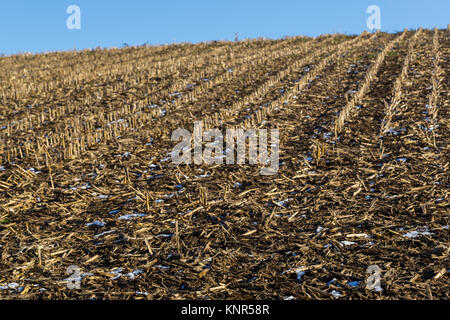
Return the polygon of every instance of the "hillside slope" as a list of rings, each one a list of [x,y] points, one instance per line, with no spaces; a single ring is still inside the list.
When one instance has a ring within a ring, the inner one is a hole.
[[[450,38],[448,30],[417,30],[396,34],[326,35],[317,38],[297,37],[283,39],[175,45],[12,56],[0,59],[0,299],[40,298],[167,299],[338,299],[449,299],[449,131]],[[169,156],[176,143],[171,140],[172,132],[181,127],[193,133],[194,121],[201,121],[205,129],[280,129],[279,167],[275,175],[260,175],[261,165],[194,164],[175,165]],[[73,264],[82,279],[78,291],[67,287],[68,268]],[[380,269],[380,291],[366,288],[372,265]]]

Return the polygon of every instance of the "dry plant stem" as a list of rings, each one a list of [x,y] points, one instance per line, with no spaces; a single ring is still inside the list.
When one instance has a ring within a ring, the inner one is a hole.
[[[423,33],[423,28],[421,28],[408,40],[408,51],[404,60],[402,70],[400,74],[397,78],[394,85],[392,94],[392,98],[390,102],[385,102],[385,117],[383,118],[380,130],[380,137],[383,137],[386,133],[392,126],[392,119],[395,113],[397,108],[401,102],[403,97],[402,86],[407,81],[410,64],[416,56],[415,47],[418,37]],[[380,159],[382,159],[384,152],[383,141],[381,138],[380,149]]]
[[[363,83],[357,93],[353,95],[350,101],[343,108],[337,117],[335,123],[335,136],[337,137],[343,128],[347,120],[350,116],[355,107],[361,100],[370,88],[371,84],[374,80],[379,69],[383,63],[386,55],[391,51],[395,44],[403,40],[407,33],[406,29],[401,35],[387,44],[382,52],[378,55],[376,60],[369,70]]]

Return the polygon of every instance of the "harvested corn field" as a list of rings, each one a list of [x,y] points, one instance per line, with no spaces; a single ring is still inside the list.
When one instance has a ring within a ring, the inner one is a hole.
[[[393,34],[378,32],[352,36],[337,34],[316,37],[291,37],[280,40],[254,40],[90,50],[32,55],[14,55],[0,58],[0,299],[429,299],[449,299],[449,106],[450,31],[417,29]],[[230,128],[279,130],[279,167],[274,175],[260,175],[261,164],[174,164],[170,155],[176,143],[170,137],[178,127],[193,131],[196,120],[206,129],[217,128],[221,133]]]

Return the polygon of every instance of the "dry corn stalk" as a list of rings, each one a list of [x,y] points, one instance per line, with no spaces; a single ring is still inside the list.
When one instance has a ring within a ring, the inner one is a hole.
[[[439,63],[440,63],[441,58],[439,50],[439,32],[437,28],[434,29],[432,56],[433,58],[433,72],[431,80],[432,90],[428,98],[428,112],[431,117],[433,125],[437,122],[438,118],[438,102],[441,89],[443,81],[444,81],[443,77],[444,73]]]
[[[403,83],[407,80],[408,76],[408,72],[410,64],[415,57],[415,52],[414,50],[417,39],[422,33],[423,29],[421,27],[414,35],[414,36],[409,39],[408,44],[408,51],[404,61],[401,73],[397,78],[394,85],[393,92],[393,97],[390,103],[385,102],[385,116],[382,122],[380,134],[382,137],[391,126],[391,121],[397,107],[401,102],[402,94],[402,89]]]
[[[405,31],[399,36],[392,40],[386,45],[381,53],[377,57],[374,64],[371,67],[365,78],[363,83],[357,92],[353,96],[350,100],[343,108],[336,119],[335,124],[335,134],[336,136],[340,133],[344,126],[346,121],[348,120],[354,107],[359,103],[370,88],[371,84],[376,77],[379,69],[383,63],[386,56],[389,51],[393,48],[395,44],[403,40],[407,32],[406,28]]]

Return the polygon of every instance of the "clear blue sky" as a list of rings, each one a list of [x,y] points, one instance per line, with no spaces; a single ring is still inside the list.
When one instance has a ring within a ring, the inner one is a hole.
[[[160,0],[129,0],[125,1],[113,0],[39,0],[0,0],[0,53],[11,54],[22,52],[37,52],[102,47],[120,47],[125,43],[136,45],[145,43],[158,44],[177,42],[197,42],[211,40],[232,40],[236,31],[240,38],[253,38],[257,37],[278,38],[287,35],[305,35],[314,36],[324,33],[340,32],[350,34],[355,34],[367,29],[366,22],[369,15],[365,11],[370,4],[378,5],[381,9],[381,27],[383,31],[394,32],[404,28],[433,27],[445,28],[450,21],[450,0],[346,0],[340,1],[308,0]],[[74,4],[81,8],[81,30],[69,30],[66,26],[66,21],[69,16],[66,12],[67,6]]]

